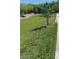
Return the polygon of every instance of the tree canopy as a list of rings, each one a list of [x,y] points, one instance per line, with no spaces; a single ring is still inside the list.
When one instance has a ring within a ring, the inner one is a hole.
[[[44,9],[52,10],[52,13],[58,13],[59,11],[59,2],[58,1],[56,2],[47,3],[47,2],[43,4],[26,4],[28,5],[24,4],[21,4],[20,7],[20,12],[23,13],[28,11],[26,10],[31,10],[35,13],[41,13],[42,9]],[[45,11],[46,10],[44,10],[44,11]]]

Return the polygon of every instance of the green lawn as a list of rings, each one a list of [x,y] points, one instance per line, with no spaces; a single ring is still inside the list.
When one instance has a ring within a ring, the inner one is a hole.
[[[46,28],[41,27],[45,25],[46,25],[46,21],[45,18],[39,16],[39,15],[37,16],[33,16],[25,20],[21,20],[20,23],[20,58],[23,59],[55,59],[55,49],[56,45],[57,33],[57,24],[54,23],[55,17],[55,15],[53,15],[50,19],[50,25]],[[37,28],[38,28],[37,30],[33,30]]]

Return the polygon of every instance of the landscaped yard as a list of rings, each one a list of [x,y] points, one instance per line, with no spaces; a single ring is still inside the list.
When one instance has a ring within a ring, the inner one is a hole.
[[[55,59],[55,53],[56,47],[57,33],[57,25],[58,24],[54,23],[55,17],[55,13],[53,16],[52,14],[52,18],[51,16],[49,21],[50,23],[48,27],[45,27],[46,23],[46,19],[45,18],[40,16],[40,15],[35,16],[31,16],[30,18],[22,20],[20,20],[20,54],[21,52],[20,57],[22,59]]]

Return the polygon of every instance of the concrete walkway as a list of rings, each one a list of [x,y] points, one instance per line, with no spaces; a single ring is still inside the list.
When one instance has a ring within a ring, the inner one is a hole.
[[[55,59],[59,59],[59,36],[57,31],[57,37],[56,48]],[[59,15],[59,14],[56,14],[56,22],[58,25]]]

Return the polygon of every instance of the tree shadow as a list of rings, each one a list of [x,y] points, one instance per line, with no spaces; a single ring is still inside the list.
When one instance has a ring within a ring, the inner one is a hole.
[[[47,28],[47,26],[42,26],[35,28],[31,31],[35,31],[40,30],[44,28]]]
[[[21,15],[21,17],[25,17],[27,16]]]

